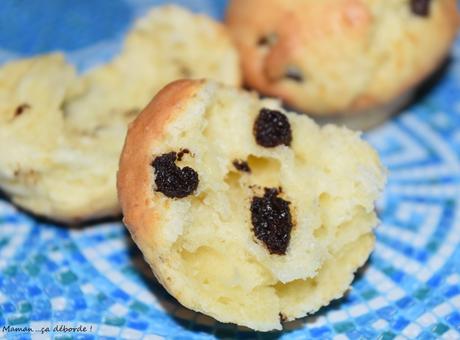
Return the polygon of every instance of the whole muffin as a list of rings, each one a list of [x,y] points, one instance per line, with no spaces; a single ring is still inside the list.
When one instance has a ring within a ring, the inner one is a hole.
[[[162,89],[130,126],[120,161],[118,176],[118,192],[126,226],[158,279],[171,294],[187,307],[209,315],[223,322],[230,322],[264,331],[281,328],[281,321],[294,319],[314,312],[334,299],[340,298],[348,288],[357,269],[365,263],[374,245],[373,228],[379,223],[373,207],[385,181],[385,172],[375,152],[356,132],[330,125],[321,128],[306,116],[284,111],[277,102],[269,99],[259,100],[258,95],[208,81],[182,80],[173,83]]]
[[[320,0],[231,0],[226,20],[241,53],[243,70],[246,83],[264,94],[282,98],[288,105],[318,116],[348,114],[388,105],[405,95],[431,73],[445,58],[455,37],[459,21],[456,0]]]

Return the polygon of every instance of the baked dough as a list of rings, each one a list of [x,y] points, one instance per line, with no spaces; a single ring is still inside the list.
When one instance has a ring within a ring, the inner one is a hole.
[[[266,95],[277,96],[293,107],[313,115],[347,115],[379,108],[392,109],[438,66],[446,56],[456,35],[459,19],[456,0],[280,0],[230,0],[226,21],[241,54],[244,78],[248,85]]]
[[[291,320],[314,312],[334,299],[340,298],[348,288],[357,269],[365,263],[374,245],[373,228],[379,223],[373,207],[385,182],[385,172],[375,152],[356,132],[330,125],[321,128],[306,116],[285,112],[277,101],[270,99],[259,99],[257,95],[210,81],[182,80],[173,83],[162,89],[130,126],[120,161],[117,186],[125,224],[159,281],[184,306],[209,315],[223,322],[230,322],[263,331],[281,328],[281,320]]]
[[[153,10],[137,22],[128,34],[121,53],[111,63],[96,68],[81,76],[77,76],[73,67],[66,62],[61,54],[53,54],[11,62],[0,69],[0,153],[0,188],[18,205],[30,211],[53,219],[71,223],[94,218],[120,214],[116,191],[116,174],[119,156],[128,124],[159,89],[172,80],[187,77],[209,77],[231,85],[240,85],[240,74],[238,56],[223,26],[203,16],[194,14],[175,6],[165,6]]]

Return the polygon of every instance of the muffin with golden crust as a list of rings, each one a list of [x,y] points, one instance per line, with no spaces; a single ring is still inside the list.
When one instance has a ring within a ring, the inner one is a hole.
[[[360,111],[390,106],[406,95],[435,69],[446,56],[455,37],[459,21],[456,0],[246,0],[230,0],[226,21],[241,53],[244,77],[247,84],[265,94],[282,98],[286,103],[298,109],[317,116],[353,114]]]
[[[239,86],[241,79],[238,55],[224,26],[203,15],[198,15],[176,6],[166,6],[152,9],[129,31],[122,50],[110,63],[95,68],[80,76],[60,53],[13,61],[0,68],[0,151],[0,188],[18,205],[39,215],[69,223],[101,217],[116,215],[120,213],[115,184],[118,161],[128,124],[149,101],[154,94],[169,82],[179,78],[207,77],[232,85]]]
[[[259,99],[257,95],[207,81],[184,80],[170,84],[159,93],[130,126],[120,161],[118,176],[118,192],[126,226],[158,279],[184,306],[209,315],[223,322],[230,322],[264,331],[281,328],[281,320],[291,320],[314,312],[334,299],[341,297],[349,286],[357,269],[365,263],[374,245],[373,229],[378,223],[374,208],[375,201],[384,184],[385,174],[375,151],[353,131],[329,125],[321,128],[306,116],[284,111],[273,99]]]

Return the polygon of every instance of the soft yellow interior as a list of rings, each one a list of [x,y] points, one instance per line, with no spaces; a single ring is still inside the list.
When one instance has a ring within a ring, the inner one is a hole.
[[[374,202],[383,184],[383,171],[374,152],[357,134],[341,128],[331,127],[319,128],[309,118],[287,113],[293,132],[292,147],[280,146],[269,149],[256,145],[252,132],[252,125],[261,107],[278,107],[274,101],[260,101],[253,95],[222,87],[209,82],[191,102],[187,112],[168,127],[166,142],[152,150],[153,156],[186,148],[192,152],[176,165],[192,167],[199,175],[199,185],[196,193],[183,199],[171,199],[156,191],[152,205],[164,212],[161,228],[165,248],[156,250],[164,257],[169,257],[169,266],[162,273],[188,286],[181,294],[184,303],[224,321],[235,322],[262,330],[280,328],[280,313],[288,320],[313,312],[331,300],[342,295],[351,281],[355,270],[365,262],[373,246],[372,228],[377,224]],[[261,195],[264,187],[282,187],[281,197],[291,202],[290,208],[294,225],[286,255],[271,255],[263,244],[253,236],[250,211],[250,203],[254,195]],[[240,172],[231,164],[235,160],[246,160],[252,173]],[[195,293],[188,296],[188,288]]]
[[[204,16],[197,15],[176,6],[164,6],[153,9],[137,22],[127,35],[120,54],[107,64],[96,67],[79,76],[74,67],[65,60],[63,54],[52,54],[14,61],[0,68],[0,144],[9,147],[0,156],[0,187],[11,196],[14,202],[38,214],[50,216],[57,219],[70,220],[117,214],[119,210],[115,183],[119,158],[128,125],[162,87],[176,79],[209,77],[227,84],[238,86],[240,82],[238,55],[221,25]],[[27,109],[20,115],[15,114],[18,107],[27,104]]]

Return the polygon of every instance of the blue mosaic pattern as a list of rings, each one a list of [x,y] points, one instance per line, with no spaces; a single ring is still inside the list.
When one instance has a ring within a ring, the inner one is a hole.
[[[406,112],[365,136],[378,150],[390,174],[385,194],[378,206],[382,224],[377,231],[378,242],[367,268],[360,273],[348,295],[311,317],[286,324],[283,332],[259,334],[231,325],[221,324],[212,319],[183,308],[158,285],[120,222],[93,225],[76,231],[36,220],[0,200],[0,335],[6,338],[17,339],[41,338],[76,339],[155,339],[164,337],[174,339],[240,338],[325,339],[460,339],[460,40],[453,53],[453,59],[434,88]],[[122,38],[132,21],[151,6],[168,2],[149,0],[66,0],[47,0],[46,10],[35,1],[1,0],[0,5],[0,62],[62,48],[70,60],[82,71],[111,58],[119,49]],[[174,1],[218,18],[223,16],[225,0],[184,1]],[[3,326],[30,327],[38,332],[2,332]],[[51,330],[55,327],[86,327],[86,331],[68,333]],[[39,332],[47,328],[52,332]]]

